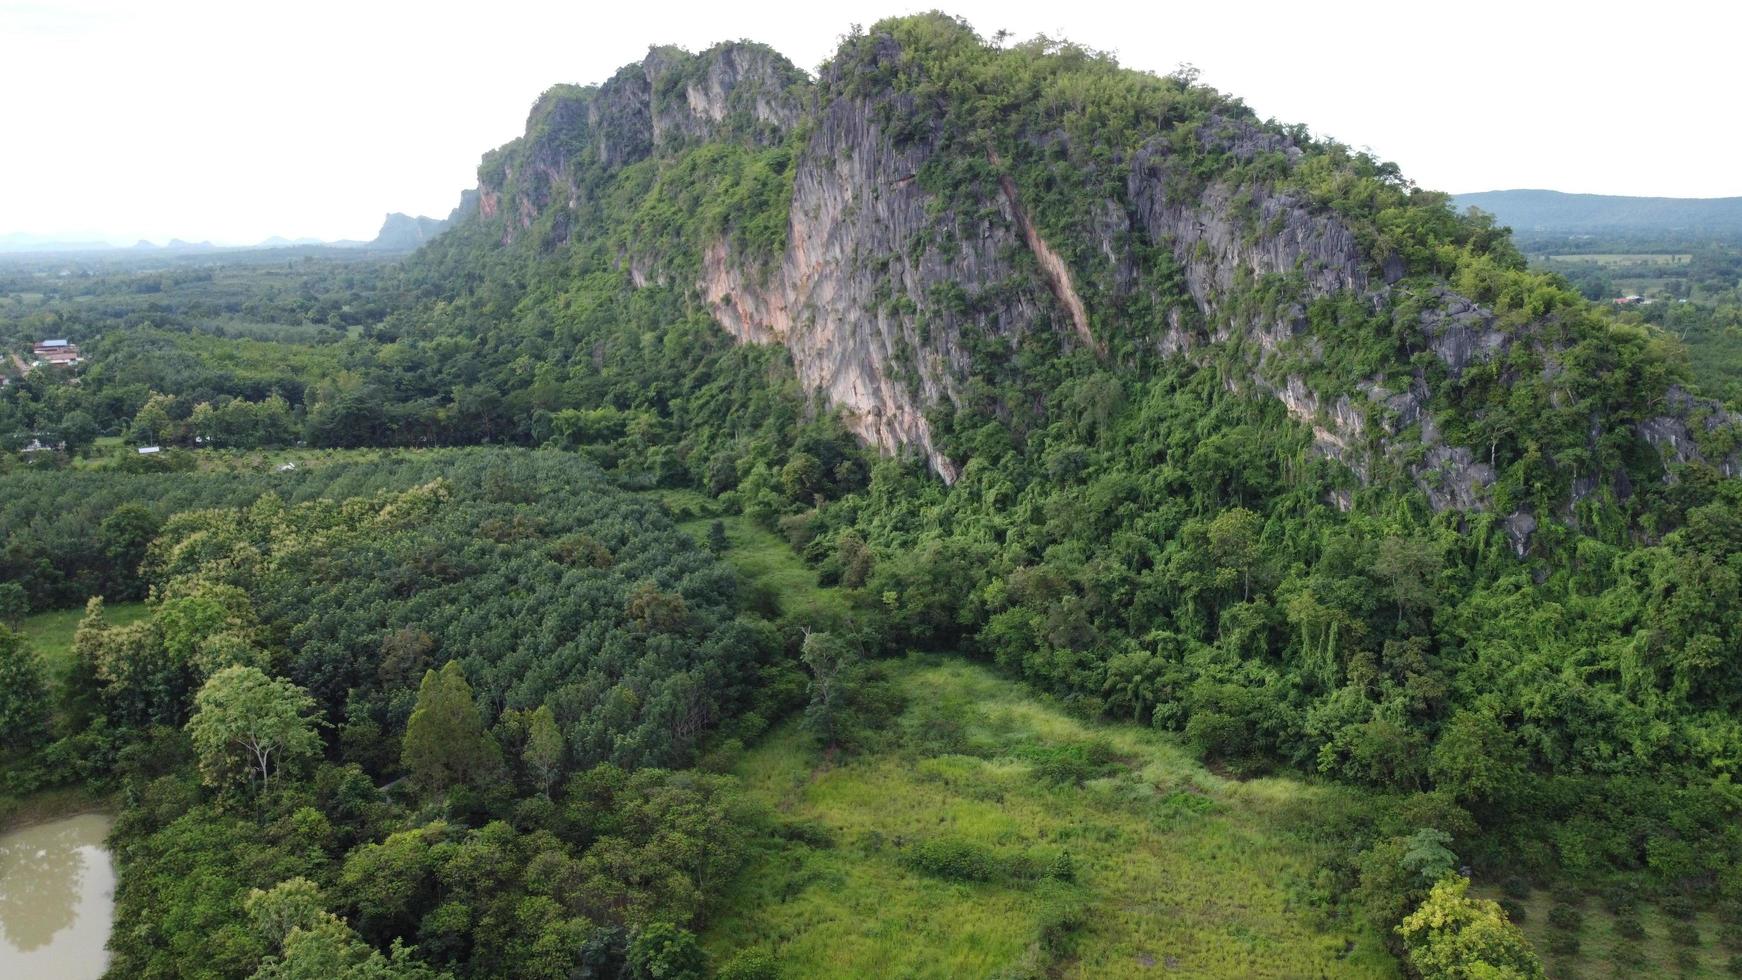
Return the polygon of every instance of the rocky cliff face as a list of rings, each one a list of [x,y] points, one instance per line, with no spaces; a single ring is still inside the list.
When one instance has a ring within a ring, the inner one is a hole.
[[[1058,329],[1072,321],[1055,296],[1070,289],[1067,270],[1053,257],[1062,288],[1025,272],[1039,235],[1026,234],[1016,198],[1002,192],[987,196],[973,218],[957,214],[941,219],[916,176],[937,150],[935,131],[897,145],[879,120],[905,117],[919,111],[907,98],[887,93],[872,98],[830,92],[842,79],[823,78],[825,100],[797,164],[786,250],[773,274],[758,277],[722,244],[709,249],[701,286],[719,319],[744,340],[775,340],[788,346],[801,382],[840,408],[850,429],[889,452],[910,445],[923,451],[942,478],[954,481],[958,465],[935,447],[925,410],[943,399],[955,399],[974,366],[961,340],[966,326],[1012,343],[1024,329]],[[951,286],[965,294],[973,314],[939,298]],[[900,51],[891,42],[872,57],[898,60]],[[915,247],[942,239],[949,247]]]
[[[1229,178],[1201,172],[1205,154],[1230,161],[1230,171],[1259,160],[1284,173],[1300,165],[1306,153],[1292,139],[1234,111],[1198,123],[1186,148],[1165,128],[1132,152],[1115,154],[1106,198],[1088,203],[1074,260],[1051,242],[994,146],[984,147],[985,176],[946,198],[927,188],[926,174],[963,146],[946,144],[939,109],[898,86],[866,82],[904,70],[907,55],[892,36],[880,36],[830,65],[814,83],[766,47],[734,43],[695,56],[660,48],[597,88],[557,87],[535,104],[525,137],[485,158],[475,212],[508,245],[541,226],[546,247],[560,246],[578,231],[603,180],[640,161],[723,140],[756,147],[794,147],[784,249],[775,255],[750,254],[722,235],[699,244],[688,258],[661,253],[662,243],[630,241],[621,264],[633,281],[691,288],[725,329],[743,342],[784,344],[803,384],[838,408],[853,431],[885,450],[917,448],[945,480],[955,480],[961,463],[940,451],[927,415],[939,404],[959,402],[988,342],[1014,348],[1032,331],[1048,332],[1059,347],[1107,355],[1104,318],[1113,305],[1150,290],[1144,264],[1165,253],[1180,272],[1184,295],[1147,295],[1166,315],[1151,328],[1155,354],[1208,360],[1232,343],[1249,367],[1237,384],[1280,401],[1288,415],[1311,431],[1316,448],[1365,479],[1383,466],[1409,473],[1437,508],[1486,508],[1497,469],[1479,447],[1447,444],[1428,408],[1442,385],[1525,344],[1552,375],[1560,352],[1551,339],[1502,331],[1492,312],[1443,285],[1416,300],[1409,345],[1435,355],[1440,371],[1418,364],[1357,380],[1332,394],[1314,390],[1297,366],[1324,354],[1308,331],[1308,307],[1326,297],[1351,296],[1376,314],[1392,309],[1406,265],[1396,254],[1371,254],[1348,224],[1275,179]],[[1673,462],[1697,458],[1693,426],[1734,426],[1740,420],[1678,393],[1658,417],[1624,422]],[[1623,475],[1581,477],[1574,490],[1589,494],[1604,480],[1624,496]],[[1521,548],[1536,518],[1515,512],[1507,524]],[[1253,283],[1278,283],[1268,304],[1250,303]],[[1025,134],[1036,147],[1070,138],[1061,130]],[[1742,468],[1730,459],[1718,462],[1727,474]]]
[[[773,142],[801,119],[808,88],[807,78],[782,57],[762,45],[724,44],[698,56],[668,48],[656,48],[639,64],[627,66],[601,86],[560,85],[544,93],[530,112],[525,137],[487,155],[480,169],[479,216],[485,220],[502,219],[501,243],[510,245],[551,209],[570,212],[579,207],[588,176],[619,170],[661,152],[717,138],[728,132],[753,141]],[[552,245],[569,240],[568,222],[558,220]]]

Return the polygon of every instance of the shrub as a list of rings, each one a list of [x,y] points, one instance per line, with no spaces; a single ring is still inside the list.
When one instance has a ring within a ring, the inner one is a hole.
[[[1645,938],[1645,931],[1637,913],[1631,912],[1616,916],[1613,926],[1615,934],[1625,939],[1636,941]]]
[[[1042,949],[1056,958],[1068,954],[1074,942],[1075,934],[1084,925],[1086,918],[1082,901],[1069,897],[1055,897],[1044,903],[1038,914],[1038,942]]]
[[[1567,904],[1556,904],[1550,910],[1547,916],[1548,923],[1554,928],[1568,932],[1575,932],[1581,928],[1583,921],[1582,913],[1577,909]]]
[[[1086,742],[1059,746],[1052,746],[1032,751],[1028,756],[1034,760],[1034,773],[1041,781],[1054,785],[1080,786],[1088,780],[1107,775],[1117,769],[1110,745],[1100,739]]]
[[[948,880],[970,882],[990,881],[1000,876],[1001,867],[998,858],[988,849],[977,843],[953,837],[943,837],[919,842],[911,848],[906,856],[906,863],[917,871]]]
[[[654,923],[641,930],[630,944],[627,956],[630,976],[638,980],[704,980],[707,974],[706,956],[694,935],[687,930],[667,923]]]
[[[1644,954],[1636,943],[1629,942],[1617,944],[1613,949],[1612,960],[1616,965],[1627,968],[1639,967],[1645,962]]]
[[[1699,946],[1700,938],[1694,923],[1681,921],[1672,921],[1668,928],[1668,934],[1672,942],[1685,947]]]
[[[791,820],[778,822],[773,829],[776,836],[784,840],[815,849],[830,849],[836,846],[837,841],[834,831],[825,824],[814,820]]]
[[[1613,915],[1621,915],[1632,911],[1636,906],[1636,892],[1628,885],[1616,885],[1602,892],[1602,901],[1605,909]]]
[[[1727,971],[1733,976],[1742,977],[1742,954],[1730,956],[1727,966]]]
[[[1563,932],[1554,934],[1548,942],[1548,948],[1551,954],[1557,957],[1566,958],[1577,957],[1580,951],[1580,940],[1576,935]]]
[[[1076,871],[1073,860],[1068,850],[1063,850],[1058,855],[1049,865],[1046,872],[1046,877],[1063,882],[1076,882]]]
[[[1509,876],[1502,882],[1502,891],[1506,897],[1519,901],[1526,900],[1530,897],[1531,889],[1529,882],[1520,876]],[[1516,921],[1519,917],[1514,917]]]
[[[1516,924],[1526,922],[1527,910],[1520,902],[1510,898],[1501,898],[1498,903],[1507,916],[1509,920]]]
[[[1576,909],[1582,907],[1585,899],[1584,892],[1569,882],[1557,881],[1551,887],[1550,892],[1552,900],[1558,905],[1564,905]]]
[[[1685,921],[1692,920],[1696,910],[1694,904],[1686,895],[1673,895],[1664,899],[1660,904],[1662,911],[1668,916],[1674,919]]]
[[[778,980],[780,973],[777,963],[770,952],[760,949],[746,949],[738,952],[721,967],[716,975],[719,980]]]

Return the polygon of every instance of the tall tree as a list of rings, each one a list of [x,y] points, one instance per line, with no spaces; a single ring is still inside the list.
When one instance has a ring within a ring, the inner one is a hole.
[[[564,741],[549,705],[541,705],[536,711],[532,712],[528,721],[526,742],[522,758],[529,769],[538,776],[543,793],[548,799],[553,784],[560,773],[564,751]]]
[[[4,625],[0,625],[0,747],[12,749],[27,749],[39,745],[46,733],[46,699],[41,666],[35,654],[23,636]]]
[[[0,586],[0,623],[17,626],[29,612],[29,596],[23,586],[16,582],[2,582]]]
[[[317,721],[307,715],[316,705],[303,689],[285,679],[269,677],[256,667],[236,665],[222,669],[209,678],[195,697],[195,712],[186,726],[193,740],[205,782],[221,787],[242,777],[251,785],[257,775],[262,792],[268,787],[271,775],[299,759],[316,755],[321,743],[316,731]]]
[[[1443,550],[1436,541],[1420,537],[1388,537],[1380,542],[1374,569],[1388,584],[1391,597],[1397,605],[1398,621],[1402,621],[1406,607],[1430,607],[1437,601],[1438,593],[1436,584],[1443,562]]]
[[[810,690],[811,700],[804,714],[804,724],[830,749],[837,748],[850,726],[850,706],[851,690],[860,669],[860,659],[848,645],[829,633],[806,630],[801,651],[802,660],[811,674]]]
[[[425,792],[438,793],[493,772],[500,764],[500,751],[487,734],[471,688],[457,661],[450,661],[439,671],[427,670],[420,685],[416,705],[409,719],[402,747],[402,763],[415,781]]]

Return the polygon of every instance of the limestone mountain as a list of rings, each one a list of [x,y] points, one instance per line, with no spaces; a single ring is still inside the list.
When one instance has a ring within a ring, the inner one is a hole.
[[[1276,402],[1350,478],[1338,502],[1374,481],[1419,489],[1436,509],[1495,510],[1519,548],[1550,511],[1573,521],[1576,504],[1593,495],[1624,502],[1638,482],[1664,480],[1667,466],[1703,460],[1727,476],[1738,472],[1737,417],[1683,389],[1684,370],[1653,336],[1623,328],[1551,281],[1531,275],[1503,232],[1406,180],[1394,167],[1297,128],[1260,120],[1238,100],[1197,84],[1189,72],[1162,77],[1123,70],[1106,57],[1043,39],[1003,49],[946,16],[896,19],[850,37],[814,79],[765,46],[730,42],[696,55],[661,47],[598,86],[555,86],[534,104],[524,136],[484,157],[473,211],[442,242],[455,255],[566,256],[568,274],[616,274],[631,288],[678,288],[742,343],[785,345],[803,388],[824,398],[859,436],[889,452],[916,449],[950,482],[975,458],[975,432],[994,424],[1014,439],[1071,409],[1055,397],[1060,377],[1147,373],[1172,358],[1218,373],[1228,389]]]
[[[383,250],[413,250],[433,239],[448,227],[447,220],[394,212],[387,214],[377,236],[365,247]]]

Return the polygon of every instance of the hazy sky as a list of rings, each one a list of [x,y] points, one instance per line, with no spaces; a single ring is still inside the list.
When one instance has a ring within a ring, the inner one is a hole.
[[[813,71],[850,26],[932,6],[889,3],[472,2],[176,0],[61,0],[27,3],[0,2],[0,231],[114,239],[256,241],[269,235],[370,238],[387,210],[444,216],[474,179],[480,154],[518,135],[533,99],[551,83],[600,81],[659,42],[699,49],[721,39],[750,38],[768,43]],[[1742,133],[1733,120],[1742,7],[1722,0],[1652,2],[1238,2],[1227,0],[1029,3],[970,0],[946,6],[986,35],[1003,27],[1022,39],[1039,32],[1115,52],[1130,67],[1161,72],[1194,62],[1206,83],[1240,96],[1259,113],[1372,149],[1424,185],[1456,192],[1530,186],[1603,193],[1697,196],[1742,195]]]

